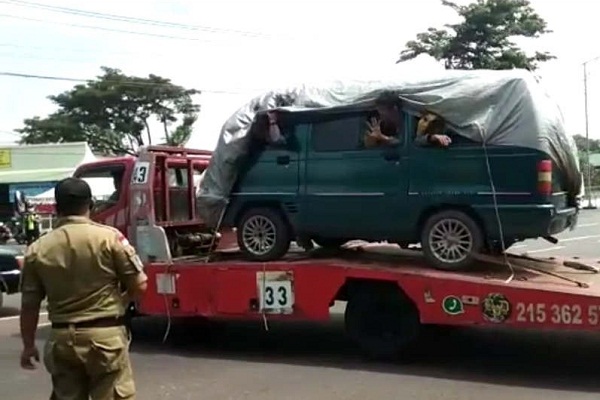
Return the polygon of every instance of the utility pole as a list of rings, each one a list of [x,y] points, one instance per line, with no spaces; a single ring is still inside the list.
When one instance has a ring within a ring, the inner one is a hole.
[[[585,113],[585,126],[586,148],[587,171],[585,171],[587,180],[586,189],[587,204],[583,209],[594,209],[598,208],[592,203],[592,182],[591,178],[592,174],[592,166],[590,158],[589,126],[588,105],[587,68],[587,64],[600,58],[600,56],[587,61],[583,62],[584,84],[584,91]]]

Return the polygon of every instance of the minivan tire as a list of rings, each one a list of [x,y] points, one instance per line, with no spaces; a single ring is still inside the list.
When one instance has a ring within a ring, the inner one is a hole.
[[[238,246],[249,260],[265,262],[277,260],[281,258],[288,252],[291,242],[291,230],[280,210],[274,208],[264,207],[259,207],[246,210],[237,225],[237,238]],[[252,238],[252,231],[254,231],[254,243],[256,247],[260,247],[260,243],[267,245],[267,249],[263,251],[253,247]]]
[[[476,221],[464,212],[456,210],[446,210],[434,214],[427,219],[423,227],[421,234],[421,241],[422,247],[426,260],[434,267],[441,270],[450,271],[457,271],[465,269],[473,263],[475,254],[480,253],[484,245],[484,240],[482,230]],[[444,229],[454,234],[449,238],[443,236]],[[456,242],[462,238],[462,243]]]

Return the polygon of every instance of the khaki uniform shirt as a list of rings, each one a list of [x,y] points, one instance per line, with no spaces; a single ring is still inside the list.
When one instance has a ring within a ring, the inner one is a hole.
[[[22,306],[39,306],[42,300],[47,297],[49,320],[55,323],[68,322],[73,323],[101,318],[122,316],[126,310],[122,294],[126,289],[146,280],[142,263],[134,249],[117,229],[96,223],[84,217],[76,217],[72,216],[59,220],[57,227],[36,241],[26,251],[21,279]]]

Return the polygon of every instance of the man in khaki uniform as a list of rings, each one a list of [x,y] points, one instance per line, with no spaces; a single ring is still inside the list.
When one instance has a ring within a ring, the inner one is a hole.
[[[24,348],[21,357],[21,366],[26,369],[35,369],[32,358],[39,362],[39,353],[34,344],[41,302],[46,296],[52,329],[44,350],[44,363],[52,378],[53,390],[51,400],[83,400],[134,399],[136,391],[129,356],[129,341],[123,318],[126,304],[145,291],[147,278],[143,271],[143,266],[135,251],[124,236],[116,229],[89,221],[89,211],[92,207],[91,189],[85,181],[75,178],[67,178],[56,185],[55,191],[56,207],[59,218],[56,228],[32,244],[26,251],[21,283],[22,300],[21,315],[21,331]]]

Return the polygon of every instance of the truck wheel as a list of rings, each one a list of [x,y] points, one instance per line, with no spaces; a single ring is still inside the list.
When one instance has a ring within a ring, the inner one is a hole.
[[[291,234],[290,229],[280,211],[272,208],[254,208],[245,212],[241,219],[237,229],[237,239],[239,248],[246,254],[249,259],[256,261],[270,261],[279,259],[285,255],[289,249],[291,241]]]
[[[336,249],[342,246],[349,241],[345,239],[325,238],[313,238],[313,241],[319,246],[323,248],[330,249]]]
[[[360,288],[350,296],[345,313],[345,328],[350,338],[356,342],[365,354],[371,358],[389,360],[397,358],[418,338],[420,323],[418,310],[410,300],[396,287],[383,287]]]
[[[463,269],[469,266],[474,260],[473,255],[481,251],[484,243],[482,232],[479,226],[473,219],[463,212],[454,210],[446,210],[433,215],[426,221],[421,234],[421,241],[424,254],[428,262],[438,269],[449,271],[455,271]]]

